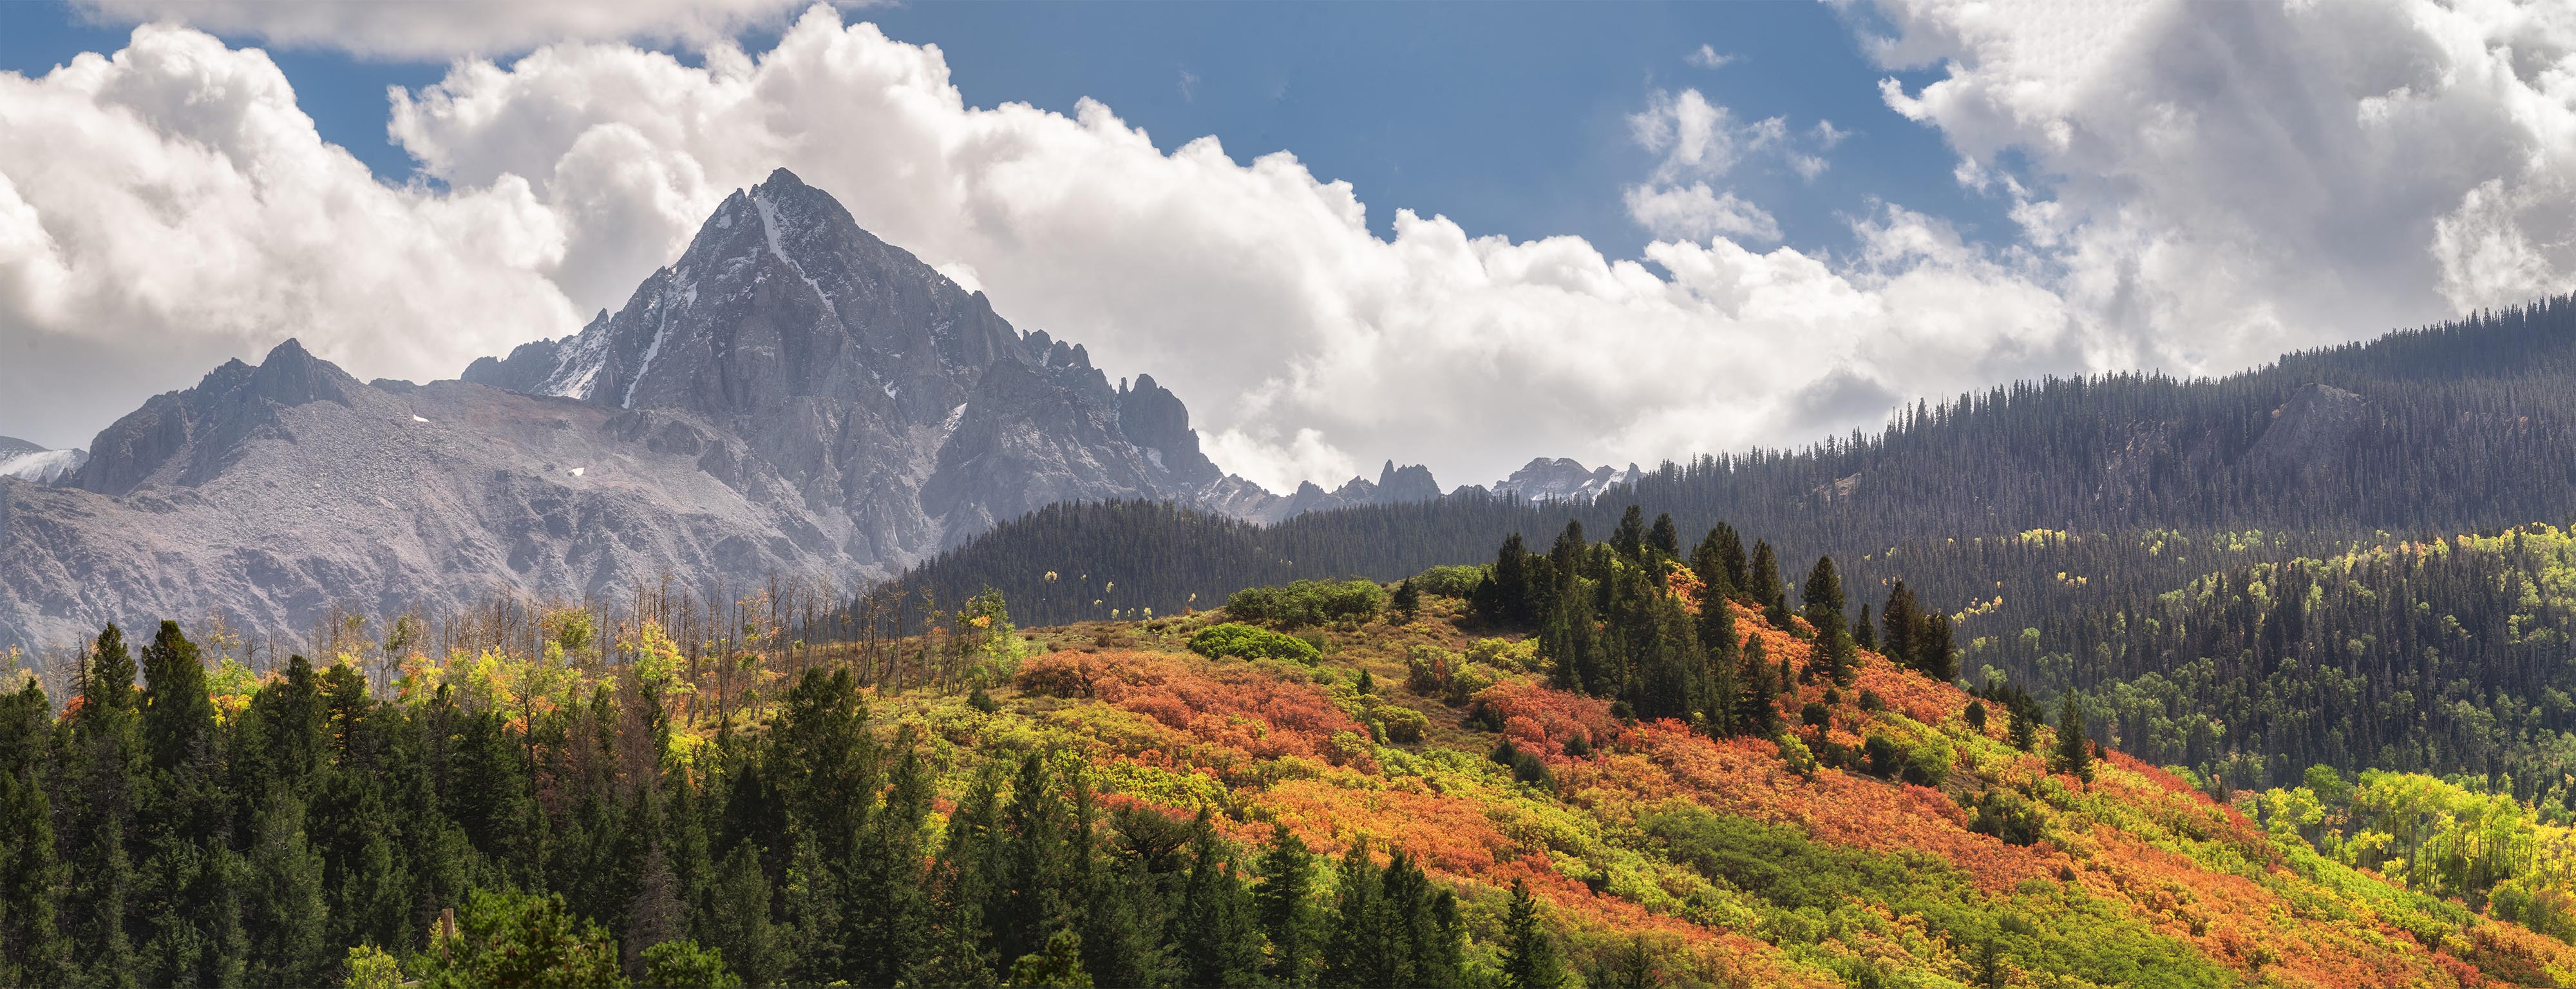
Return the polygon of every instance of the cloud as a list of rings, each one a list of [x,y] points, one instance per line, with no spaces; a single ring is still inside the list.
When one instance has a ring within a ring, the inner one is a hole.
[[[1627,118],[1632,136],[1641,147],[1663,156],[1654,173],[1654,181],[1669,182],[1685,178],[1723,176],[1743,157],[1775,146],[1787,135],[1786,119],[1777,117],[1739,124],[1729,108],[1712,102],[1696,89],[1687,89],[1677,94],[1660,90],[1650,93],[1648,108]]]
[[[73,0],[87,15],[113,24],[172,21],[227,35],[247,35],[281,47],[336,49],[368,58],[438,61],[459,57],[515,54],[560,41],[632,40],[675,43],[704,48],[725,43],[750,28],[783,24],[806,0],[367,0]]]
[[[2022,242],[2056,272],[2050,280],[2093,329],[2096,363],[2219,372],[2256,364],[2283,350],[2357,339],[2381,330],[2576,288],[2576,208],[2568,182],[2576,163],[2576,19],[2563,4],[2389,0],[2350,3],[1952,4],[1918,0],[1882,0],[1877,7],[1895,31],[1868,44],[1886,67],[1940,67],[1944,76],[1911,92],[1891,78],[1880,85],[1888,107],[1939,130],[1958,153],[1960,182],[2007,199]]]
[[[0,220],[0,399],[14,431],[54,446],[75,446],[151,392],[190,383],[225,358],[258,352],[286,336],[300,336],[320,354],[355,367],[419,372],[578,324],[550,275],[561,268],[569,242],[562,216],[515,176],[443,192],[382,186],[347,152],[321,141],[277,67],[258,51],[235,51],[193,30],[146,25],[113,57],[85,54],[39,79],[0,72]]]
[[[1715,69],[1735,61],[1735,55],[1718,53],[1712,45],[1704,43],[1684,57],[1688,65],[1705,69]]]
[[[1771,214],[1729,192],[1714,192],[1706,182],[1698,182],[1687,187],[1665,186],[1660,187],[1632,186],[1623,195],[1629,217],[1659,238],[1700,241],[1716,236],[1736,237],[1770,243],[1780,239],[1779,227]]]
[[[2119,19],[2069,25],[1999,7],[1890,3],[1891,34],[1868,45],[1885,64],[1942,67],[1927,86],[1882,85],[1889,108],[1939,130],[1957,152],[1960,180],[2005,200],[2014,226],[1982,242],[1895,203],[1852,210],[1853,248],[1828,256],[1776,245],[1776,223],[1729,187],[1737,169],[1829,151],[1843,128],[1741,118],[1695,91],[1645,93],[1629,135],[1654,158],[1621,201],[1657,239],[1629,259],[1577,238],[1471,237],[1451,219],[1397,209],[1383,236],[1348,183],[1320,181],[1290,153],[1237,161],[1213,138],[1162,146],[1096,101],[1063,115],[1020,104],[967,107],[941,54],[815,9],[758,56],[717,46],[698,67],[620,43],[551,44],[513,62],[461,61],[437,85],[396,95],[390,132],[435,181],[389,189],[314,135],[267,58],[179,28],[147,28],[116,58],[88,58],[40,80],[1,75],[0,146],[0,354],[10,416],[105,419],[152,390],[190,382],[210,361],[297,332],[360,375],[452,375],[468,358],[570,327],[673,256],[722,196],[783,164],[841,199],[863,225],[942,269],[970,276],[1018,326],[1081,341],[1113,375],[1150,371],[1185,398],[1218,461],[1278,489],[1307,478],[1329,485],[1383,458],[1427,461],[1446,482],[1491,481],[1537,453],[1620,463],[1802,440],[1880,421],[1878,405],[2031,375],[2133,367],[2229,371],[2306,343],[2340,340],[2570,285],[2576,202],[2566,189],[2576,89],[2568,29],[2540,9],[2391,3],[2119,9]]]
[[[980,286],[1017,325],[1081,341],[1113,373],[1151,371],[1180,391],[1220,462],[1277,489],[1309,478],[1328,485],[1377,460],[1426,461],[1449,483],[1494,480],[1538,452],[1623,462],[1781,442],[1876,421],[1840,396],[1950,390],[1998,376],[1980,354],[2012,349],[2017,372],[2049,359],[2068,319],[2010,260],[1987,257],[1927,219],[1890,208],[1873,211],[1860,231],[1875,253],[1837,264],[1784,247],[1757,253],[1727,238],[1763,234],[1768,217],[1750,204],[1671,214],[1709,229],[1706,241],[1666,239],[1623,261],[1578,238],[1470,237],[1452,220],[1395,210],[1391,237],[1373,233],[1356,189],[1318,179],[1289,153],[1238,161],[1204,137],[1166,152],[1096,101],[1068,116],[1021,105],[965,106],[937,49],[900,43],[818,7],[758,57],[718,49],[700,67],[618,43],[548,45],[511,64],[462,61],[436,86],[395,95],[390,131],[436,182],[388,189],[314,134],[268,59],[183,28],[146,28],[115,58],[89,58],[39,81],[0,76],[0,120],[32,139],[0,148],[0,348],[51,347],[28,409],[62,400],[95,427],[153,390],[188,383],[218,356],[253,352],[292,332],[362,376],[440,377],[522,340],[571,331],[581,313],[621,303],[637,281],[676,254],[722,196],[783,164],[840,198],[865,227]],[[1729,203],[1700,175],[1787,136],[1785,123],[1739,124],[1694,92],[1650,99],[1666,123],[1644,125],[1687,203]]]

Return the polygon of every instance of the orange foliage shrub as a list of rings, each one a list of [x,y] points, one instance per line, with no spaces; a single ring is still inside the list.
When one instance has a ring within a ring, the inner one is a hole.
[[[1364,752],[1355,759],[1330,744],[1336,732],[1365,736],[1368,730],[1310,684],[1290,683],[1243,664],[1214,664],[1163,654],[1119,651],[1096,654],[1058,652],[1039,657],[1025,665],[1020,680],[1024,689],[1061,696],[1086,697],[1145,716],[1203,746],[1222,751],[1224,758],[1182,758],[1225,771],[1252,761],[1296,757],[1346,764],[1363,771],[1375,771],[1374,763]]]
[[[1502,719],[1505,734],[1518,749],[1555,761],[1562,761],[1565,742],[1582,735],[1594,747],[1616,744],[1627,728],[1610,714],[1607,700],[1545,688],[1523,678],[1501,682],[1478,693],[1474,699]]]

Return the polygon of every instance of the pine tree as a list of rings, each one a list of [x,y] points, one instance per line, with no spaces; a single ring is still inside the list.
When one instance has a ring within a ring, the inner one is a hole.
[[[1481,585],[1489,599],[1477,602],[1478,612],[1491,620],[1497,620],[1516,627],[1526,627],[1536,620],[1536,604],[1544,599],[1540,588],[1533,586],[1529,556],[1520,534],[1516,532],[1506,538],[1497,556],[1491,576]]]
[[[1845,617],[1845,597],[1838,572],[1830,556],[1821,556],[1813,567],[1802,589],[1804,616],[1813,628],[1823,654],[1826,671],[1837,685],[1847,686],[1854,682],[1854,655]]]
[[[1854,644],[1858,648],[1877,652],[1879,648],[1877,632],[1870,605],[1864,603],[1851,625],[1851,633]]]
[[[1767,541],[1757,541],[1750,566],[1751,570],[1749,590],[1755,604],[1764,609],[1765,620],[1777,628],[1787,630],[1791,628],[1784,587],[1775,554]]]
[[[1420,593],[1410,577],[1401,580],[1392,596],[1390,605],[1393,613],[1401,623],[1408,623],[1418,617],[1421,602]]]
[[[980,985],[992,981],[995,967],[987,911],[1005,874],[1002,814],[1000,804],[1001,773],[989,764],[977,774],[949,821],[945,842],[932,868],[933,921],[907,974],[909,982],[922,985]]]
[[[1678,530],[1668,513],[1662,513],[1657,516],[1646,539],[1646,546],[1657,553],[1661,559],[1679,559],[1681,555],[1678,543]]]
[[[1952,625],[1949,616],[1940,612],[1926,612],[1922,614],[1921,629],[1913,645],[1916,657],[1914,666],[1928,677],[1947,683],[1957,679],[1958,673]]]
[[[1314,954],[1318,946],[1316,919],[1310,899],[1314,885],[1315,858],[1299,837],[1284,827],[1278,827],[1257,868],[1262,880],[1253,890],[1255,912],[1271,950],[1264,974],[1276,985],[1295,987],[1311,985],[1315,974]]]
[[[1183,889],[1176,924],[1182,984],[1217,988],[1260,985],[1261,958],[1250,893],[1222,851],[1204,808],[1194,826],[1189,870]]]
[[[1368,858],[1365,839],[1354,841],[1339,864],[1335,897],[1321,973],[1316,985],[1333,989],[1365,989],[1406,984],[1400,970],[1399,947],[1388,928],[1381,875]]]
[[[1601,639],[1595,624],[1593,598],[1578,579],[1568,578],[1560,582],[1555,602],[1548,610],[1539,634],[1539,653],[1553,662],[1555,680],[1562,688],[1581,692],[1602,692],[1612,686],[1604,672]]]
[[[845,917],[852,918],[845,950],[863,985],[890,985],[899,981],[926,949],[921,936],[930,926],[931,904],[926,894],[921,830],[930,810],[934,784],[915,747],[915,740],[907,733],[897,743],[902,753],[896,760],[881,808],[870,817],[847,871]]]
[[[81,693],[84,715],[136,710],[141,702],[135,686],[139,672],[117,624],[110,622],[97,638],[85,664]]]
[[[1081,935],[1083,969],[1097,982],[1110,985],[1159,985],[1169,980],[1171,960],[1160,934],[1168,907],[1163,880],[1179,869],[1178,838],[1168,818],[1157,815],[1131,815],[1127,820],[1125,855],[1114,849],[1097,828],[1097,809],[1087,781],[1078,775],[1073,780],[1071,859],[1071,921]],[[1155,833],[1144,833],[1149,824]]]
[[[51,704],[36,680],[30,677],[19,691],[0,695],[0,837],[0,889],[0,985],[49,985],[69,982],[71,945],[59,924],[62,894],[71,878],[67,864],[60,857],[53,824],[54,807],[46,786],[50,757]]]
[[[1504,933],[1502,972],[1506,989],[1556,989],[1563,981],[1562,964],[1558,958],[1553,941],[1538,920],[1536,903],[1527,890],[1524,882],[1516,878],[1513,883]]]
[[[1778,733],[1780,725],[1776,698],[1781,691],[1759,637],[1755,636],[1745,639],[1742,652],[1745,675],[1740,679],[1743,685],[1736,723],[1741,733],[1757,737],[1771,737]]]
[[[720,865],[692,927],[700,943],[706,944],[727,960],[729,967],[751,985],[773,985],[782,975],[771,917],[772,890],[756,848],[748,842],[736,845]]]
[[[1884,634],[1881,640],[1881,652],[1897,665],[1906,668],[1917,668],[1918,656],[1917,639],[1922,630],[1922,616],[1912,590],[1900,579],[1894,583],[1881,615]]]
[[[215,718],[197,648],[183,635],[175,622],[163,621],[153,643],[143,651],[143,670],[147,683],[142,718],[144,739],[154,769],[167,773],[205,774],[214,761]]]
[[[555,985],[623,988],[629,984],[620,966],[616,942],[601,925],[580,919],[571,912],[560,895],[541,895],[475,890],[457,914],[457,937],[443,941],[444,950],[425,952],[417,957],[429,968],[420,983],[428,989],[452,989],[504,985]]]
[[[663,989],[741,989],[745,982],[725,964],[720,950],[701,947],[689,940],[662,941],[641,953],[643,967],[642,984]]]
[[[281,792],[261,813],[254,828],[246,925],[250,942],[248,980],[252,985],[323,985],[342,956],[327,940],[329,929],[322,860],[309,843],[306,832],[307,810],[298,797]]]
[[[1008,984],[1014,987],[1046,987],[1050,989],[1088,989],[1096,983],[1082,965],[1083,943],[1077,931],[1069,926],[1057,930],[1048,937],[1041,951],[1022,956],[1012,967]]]
[[[2051,759],[2053,771],[2073,776],[2089,784],[2093,775],[2093,756],[2085,730],[2084,719],[2073,694],[2069,693],[2062,699],[2060,716],[2056,728],[2055,746]]]
[[[1751,570],[1746,550],[1741,537],[1733,527],[1720,521],[1713,527],[1710,537],[1717,549],[1717,560],[1725,577],[1725,584],[1742,600],[1750,601]]]
[[[1845,625],[1844,613],[1846,602],[1839,574],[1830,556],[1820,556],[1802,587],[1803,615],[1820,635],[1840,631]]]
[[[128,925],[139,881],[129,848],[143,755],[137,711],[140,701],[133,682],[137,669],[117,627],[111,623],[99,634],[84,666],[79,708],[64,739],[68,749],[59,757],[65,777],[62,842],[72,882],[63,901],[62,926],[71,941],[71,964],[86,970],[72,982],[129,989],[137,984],[139,961]]]
[[[1703,603],[1723,601],[1737,597],[1739,585],[1735,583],[1736,575],[1728,566],[1729,550],[1739,559],[1743,554],[1740,542],[1728,543],[1733,537],[1733,531],[1722,523],[1707,533],[1694,549],[1689,562],[1695,575],[1703,584]]]
[[[1613,549],[1624,558],[1634,561],[1642,559],[1647,537],[1645,521],[1640,506],[1631,503],[1625,510],[1611,540]]]
[[[1013,960],[1045,950],[1054,932],[1068,925],[1079,892],[1073,888],[1074,846],[1070,811],[1042,754],[1032,753],[1023,760],[1003,816],[1003,875],[994,888],[987,914],[997,956]]]

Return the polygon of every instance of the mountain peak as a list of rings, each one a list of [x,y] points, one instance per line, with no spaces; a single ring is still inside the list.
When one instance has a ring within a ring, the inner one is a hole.
[[[808,189],[812,188],[787,168],[781,166],[774,169],[756,189]]]

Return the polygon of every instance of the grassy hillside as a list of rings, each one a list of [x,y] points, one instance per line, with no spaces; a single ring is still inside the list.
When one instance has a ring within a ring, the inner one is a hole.
[[[1692,723],[1628,718],[1618,702],[1552,689],[1535,642],[1478,625],[1458,598],[1430,594],[1409,618],[1353,585],[1308,618],[1276,597],[1268,620],[1325,622],[1282,633],[1212,612],[1015,631],[996,596],[945,616],[933,637],[818,648],[754,624],[733,640],[675,641],[656,623],[610,626],[569,608],[530,616],[524,650],[495,646],[431,656],[392,642],[253,677],[212,634],[200,645],[166,623],[138,659],[103,633],[59,711],[30,677],[0,708],[0,984],[324,984],[359,975],[471,986],[542,968],[579,984],[748,985],[1900,985],[2563,985],[2576,972],[2576,830],[2476,781],[2317,769],[2298,786],[2213,799],[2191,781],[2114,751],[2060,745],[2044,714],[2010,692],[1977,698],[1861,649],[1847,681],[1820,676],[1775,698],[1781,734],[1716,738]],[[1807,669],[1814,630],[1723,601],[1764,659]],[[1304,892],[1279,897],[1282,850],[1291,836],[1315,854]],[[1688,609],[1699,586],[1677,570],[1670,591]]]
[[[2087,781],[2048,771],[2045,727],[2030,753],[2013,748],[2001,710],[1972,728],[1968,695],[1865,653],[1851,689],[1809,683],[1783,705],[1791,717],[1820,704],[1828,723],[1798,725],[1798,744],[1710,739],[1677,722],[1626,722],[1600,700],[1553,690],[1513,664],[1530,653],[1478,641],[1453,599],[1431,598],[1420,618],[1317,632],[1318,661],[1210,659],[1188,651],[1188,640],[1223,614],[1071,626],[1030,633],[1034,654],[986,714],[953,697],[907,695],[882,702],[889,720],[918,727],[950,767],[1044,751],[1080,765],[1106,790],[1173,811],[1215,810],[1228,836],[1255,846],[1282,828],[1334,853],[1357,841],[1408,852],[1461,895],[1475,958],[1492,965],[1509,884],[1524,881],[1564,940],[1572,967],[1614,982],[1640,967],[1661,981],[1733,985],[2465,985],[2487,980],[2547,984],[2576,964],[2569,946],[2336,861],[2286,827],[2276,834],[2169,773],[2111,751]],[[1874,737],[1924,769],[1912,783],[1813,764],[1803,751],[1868,750]],[[1808,643],[1731,604],[1773,655],[1802,663]],[[1495,674],[1495,681],[1464,695],[1437,682],[1438,665]],[[1530,757],[1517,772],[1492,756],[1503,744]]]

